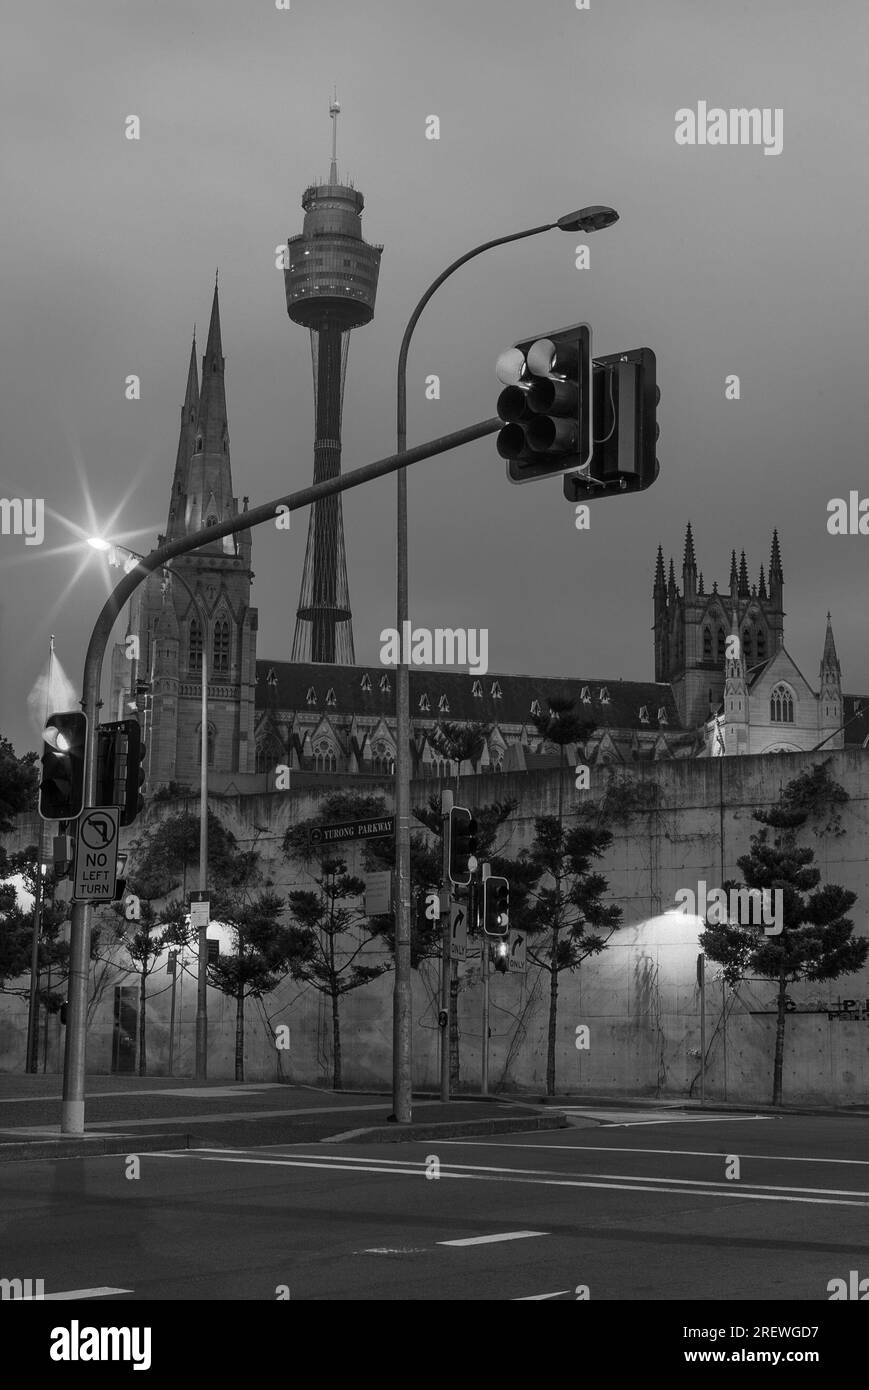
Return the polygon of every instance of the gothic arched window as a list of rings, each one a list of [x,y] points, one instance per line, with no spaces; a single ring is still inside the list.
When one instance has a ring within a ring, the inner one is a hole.
[[[708,625],[703,628],[703,656],[704,660],[712,660],[712,635],[711,630]]]
[[[337,761],[333,746],[329,741],[324,739],[318,742],[313,748],[315,770],[319,772],[337,772]]]
[[[198,618],[193,618],[190,624],[189,631],[188,668],[192,671],[199,671],[201,667],[203,644],[202,631]]]
[[[372,755],[371,770],[375,775],[393,776],[395,770],[394,755],[390,746],[381,741],[372,746]]]
[[[783,684],[779,684],[773,689],[770,699],[770,717],[773,722],[781,722],[794,723],[794,701],[792,693],[788,687]]]
[[[723,626],[719,626],[717,632],[717,661],[720,663],[725,660],[726,648],[726,634]]]
[[[220,619],[215,623],[213,645],[213,674],[228,674],[230,667],[230,633],[229,624],[226,619]]]

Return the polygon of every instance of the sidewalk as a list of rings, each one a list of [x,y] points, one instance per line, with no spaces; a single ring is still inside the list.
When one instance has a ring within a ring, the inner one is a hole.
[[[462,1098],[444,1104],[430,1095],[413,1096],[413,1123],[400,1126],[390,1121],[392,1095],[374,1092],[348,1093],[276,1083],[240,1083],[220,1081],[197,1083],[188,1078],[96,1076],[87,1078],[84,1136],[60,1136],[62,1077],[55,1075],[0,1074],[0,1161],[138,1152],[193,1147],[245,1147],[326,1140],[376,1142],[470,1136],[480,1134],[563,1128],[568,1123],[558,1110],[508,1098]]]

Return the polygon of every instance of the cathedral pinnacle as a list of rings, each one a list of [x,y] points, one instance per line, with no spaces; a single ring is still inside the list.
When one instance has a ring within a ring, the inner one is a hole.
[[[772,541],[770,568],[770,581],[772,582],[774,575],[781,582],[783,579],[780,550],[777,529],[774,529]]]
[[[690,520],[687,525],[684,548],[683,561],[683,570],[687,570],[696,572],[696,562],[693,537]]]
[[[659,543],[657,554],[654,582],[654,591],[662,591],[666,588],[662,546]]]
[[[750,587],[745,553],[743,549],[741,556],[739,571],[739,593],[741,597],[750,597]]]

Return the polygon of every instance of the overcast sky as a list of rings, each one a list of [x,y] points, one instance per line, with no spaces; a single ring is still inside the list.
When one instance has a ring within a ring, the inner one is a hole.
[[[825,6],[805,0],[592,0],[588,12],[560,0],[293,0],[287,13],[268,0],[3,1],[0,53],[0,140],[4,221],[0,301],[0,496],[46,499],[44,545],[0,535],[0,727],[21,751],[38,743],[25,704],[55,632],[58,658],[79,689],[86,638],[109,585],[106,565],[58,517],[87,532],[95,522],[147,550],[166,520],[193,322],[203,351],[216,265],[219,270],[234,492],[255,504],[311,481],[313,414],[309,335],[288,320],[275,245],[301,229],[304,186],[329,174],[331,84],[340,97],[339,170],[364,191],[366,239],[385,244],[374,323],[352,334],[344,412],[344,470],[394,451],[396,357],[404,324],[419,295],[447,263],[475,244],[594,202],[615,206],[621,221],[589,238],[591,269],[574,268],[577,235],[554,232],[494,251],[460,271],[427,308],[414,337],[409,374],[410,444],[494,415],[496,356],[515,339],[587,319],[596,355],[649,345],[658,356],[661,477],[649,492],[594,505],[591,532],[577,532],[559,481],[511,486],[491,438],[410,470],[411,616],[417,624],[489,628],[490,671],[652,680],[651,587],[657,541],[680,562],[689,517],[707,587],[727,585],[730,548],[745,549],[753,581],[777,524],[783,548],[787,648],[815,686],[829,607],[848,692],[869,692],[869,629],[864,600],[869,538],[827,535],[827,501],[868,486],[866,455],[869,102],[865,99],[869,8],[860,0]],[[381,629],[394,623],[394,477],[346,494],[344,512],[357,661],[377,663]],[[289,659],[307,527],[303,512],[288,533],[267,527],[253,533],[260,658]],[[678,146],[674,113],[698,105],[783,109],[783,152],[769,156],[758,146]],[[141,401],[125,401],[124,378],[141,376]],[[441,400],[425,401],[424,378],[440,375]],[[741,400],[725,400],[726,374],[740,375]],[[123,138],[127,115],[141,117],[141,140]],[[424,138],[429,114],[440,117],[440,140]]]

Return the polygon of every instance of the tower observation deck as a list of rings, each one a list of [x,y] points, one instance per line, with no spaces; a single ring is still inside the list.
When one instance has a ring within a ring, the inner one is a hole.
[[[334,99],[329,108],[333,123],[332,154],[329,183],[309,185],[301,199],[305,214],[302,233],[288,239],[288,264],[284,272],[287,309],[290,320],[309,329],[311,337],[315,407],[314,484],[338,476],[341,471],[341,427],[344,385],[350,331],[369,322],[373,317],[382,247],[364,242],[360,223],[365,198],[353,185],[338,183],[336,154],[338,102]],[[312,504],[291,660],[355,665],[355,659],[345,553],[341,494]]]

